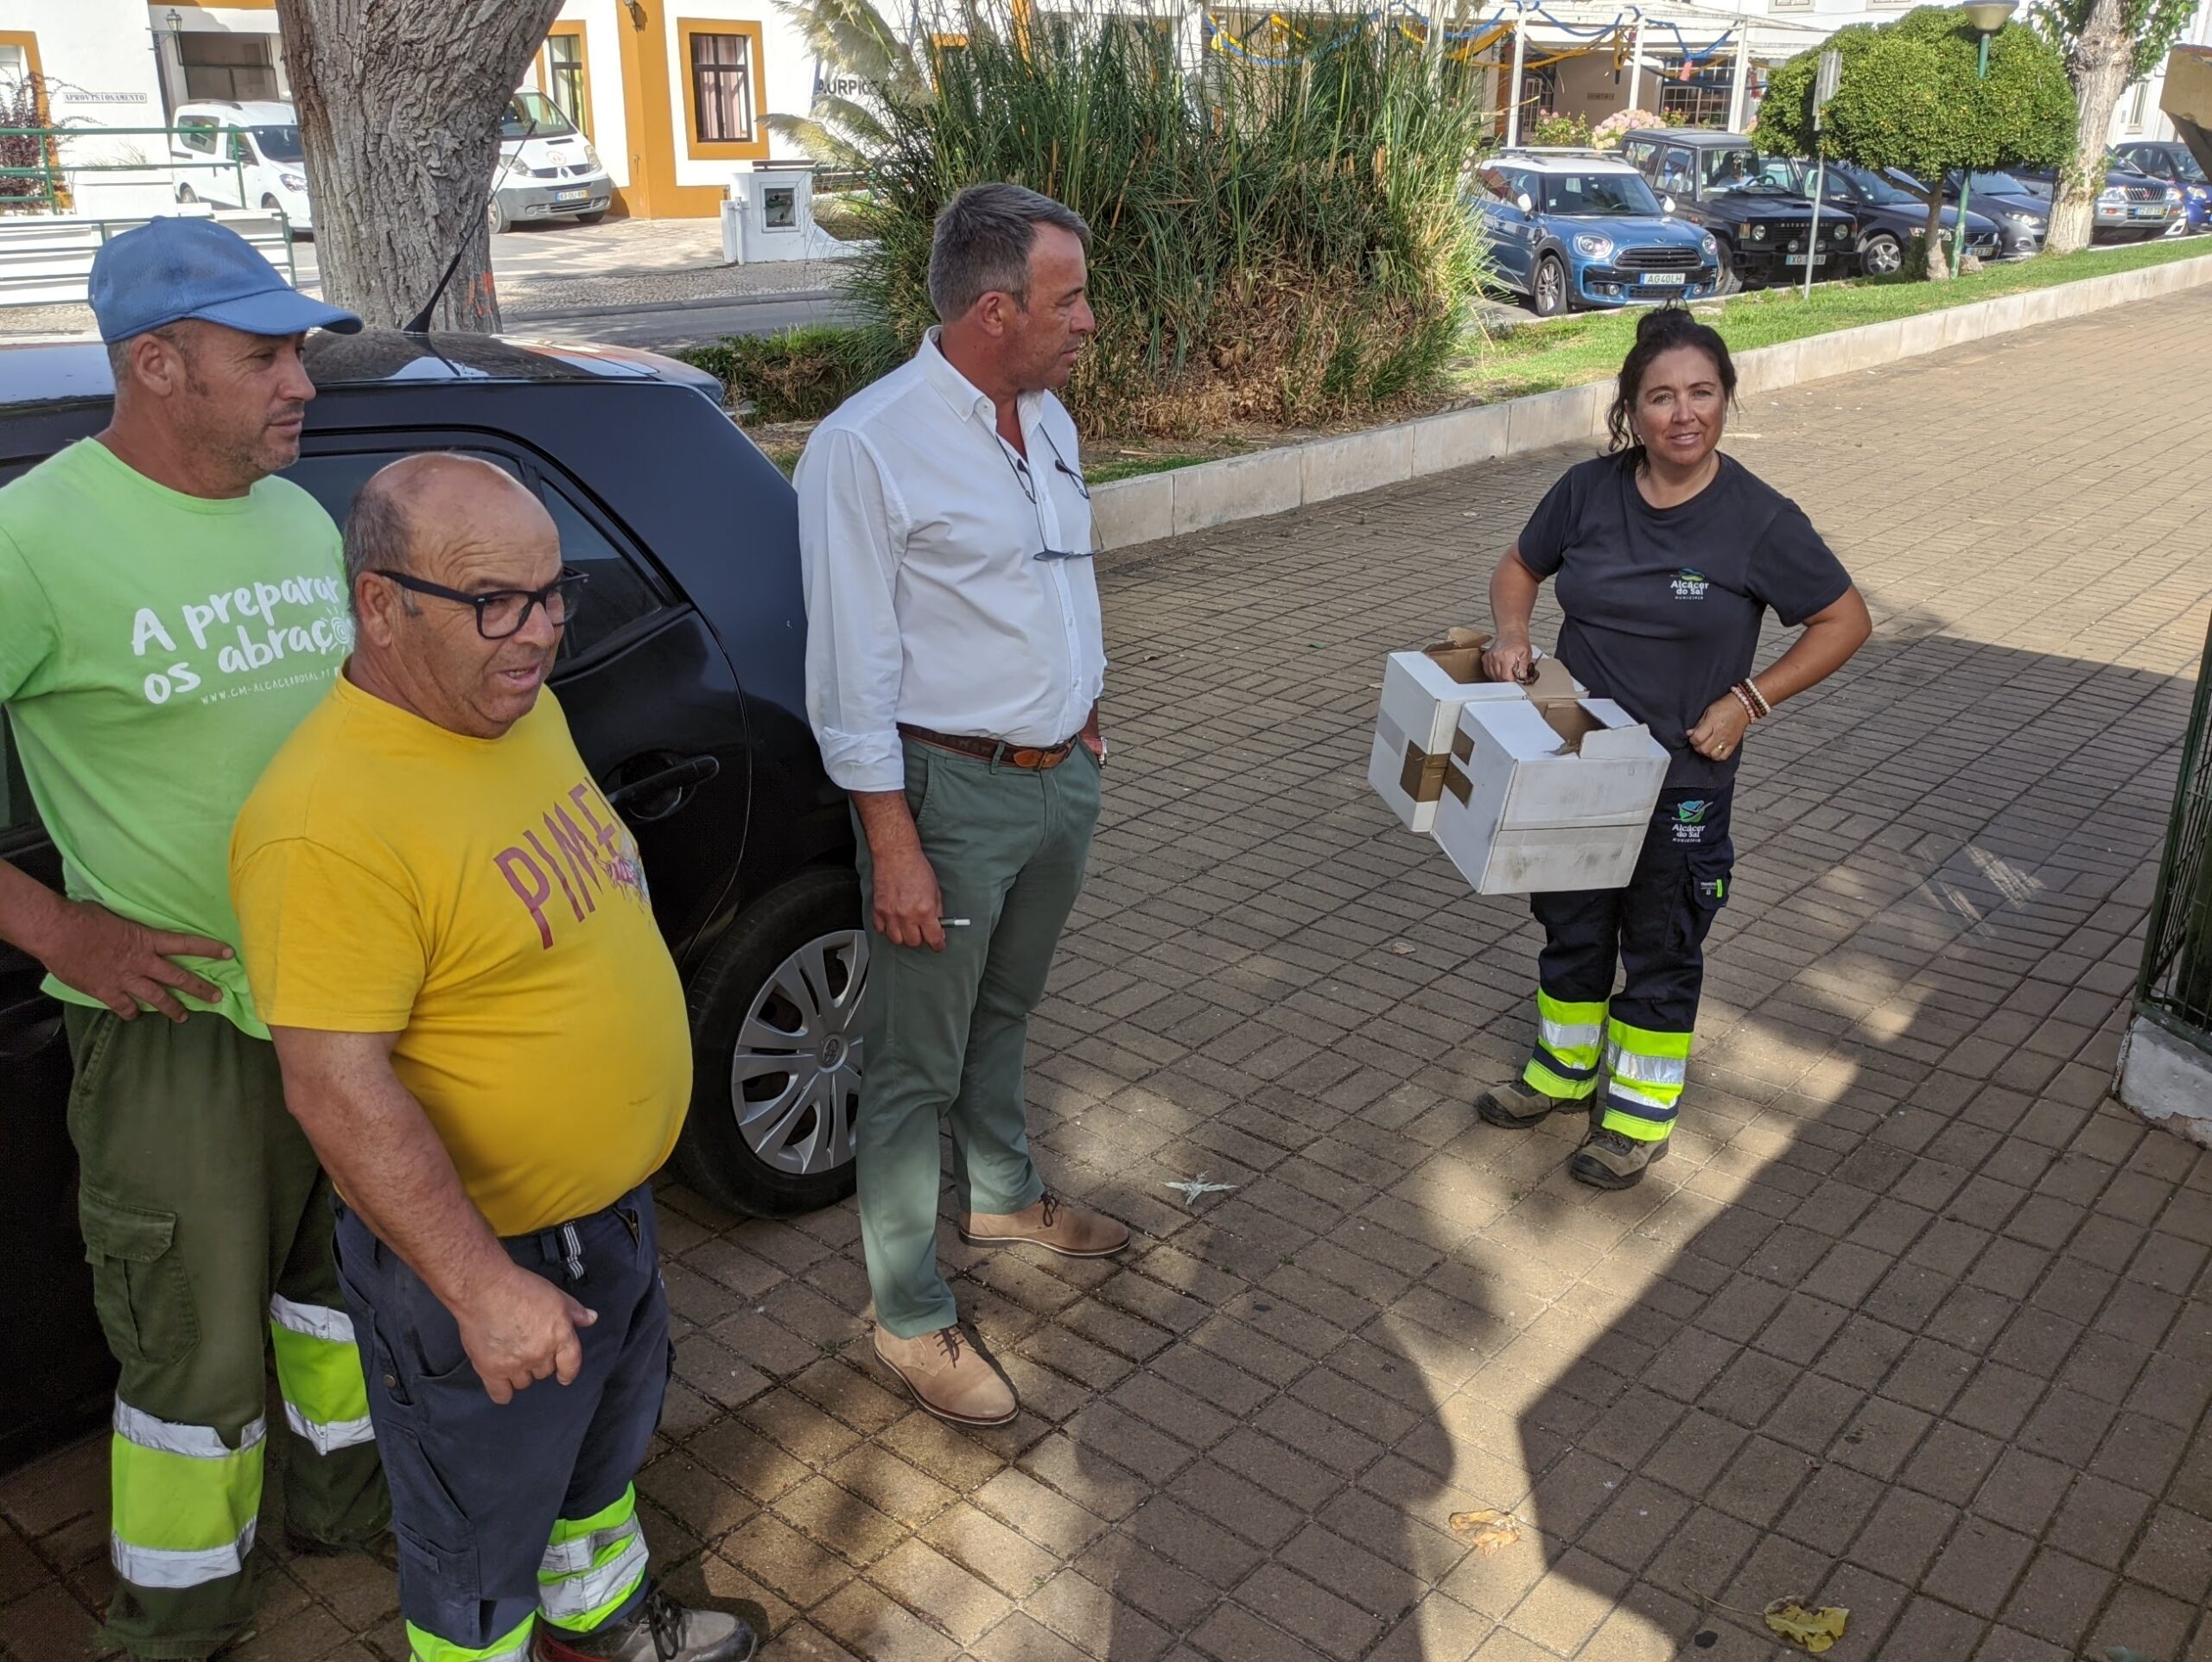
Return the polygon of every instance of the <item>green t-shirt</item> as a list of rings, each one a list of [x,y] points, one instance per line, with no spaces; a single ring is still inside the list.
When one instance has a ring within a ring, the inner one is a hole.
[[[212,500],[178,493],[132,470],[97,439],[79,441],[0,490],[0,686],[30,792],[63,859],[67,893],[149,926],[238,943],[240,933],[227,888],[228,844],[234,819],[270,757],[326,691],[353,641],[339,534],[329,517],[308,492],[278,477],[262,479],[245,498]],[[241,965],[236,961],[181,960],[224,993],[219,1011],[250,1034],[264,1037]],[[48,991],[82,1005],[96,1001],[48,978]]]

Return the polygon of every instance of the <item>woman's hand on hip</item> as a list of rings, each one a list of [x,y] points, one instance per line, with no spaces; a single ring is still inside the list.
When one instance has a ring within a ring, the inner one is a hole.
[[[1711,704],[1698,724],[1688,731],[1687,737],[1694,752],[1708,759],[1725,760],[1735,754],[1750,724],[1750,716],[1733,692],[1725,694]]]

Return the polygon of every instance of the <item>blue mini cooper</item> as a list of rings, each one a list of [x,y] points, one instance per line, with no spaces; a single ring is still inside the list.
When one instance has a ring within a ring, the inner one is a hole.
[[[1710,232],[1674,217],[1636,168],[1598,151],[1519,149],[1497,151],[1478,166],[1477,205],[1496,282],[1524,296],[1538,316],[1553,316],[1574,309],[1709,297],[1719,291],[1722,270],[1719,244]]]

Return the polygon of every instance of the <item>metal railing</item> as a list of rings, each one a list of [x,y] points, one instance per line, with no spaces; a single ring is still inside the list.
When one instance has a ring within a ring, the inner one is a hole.
[[[2208,631],[2207,648],[2183,739],[2177,783],[2166,842],[2146,927],[2145,951],[2136,991],[2138,1011],[2171,1033],[2212,1054],[2212,631]]]
[[[71,183],[76,174],[136,174],[156,176],[175,187],[175,174],[191,171],[230,172],[235,178],[238,206],[251,207],[245,199],[245,162],[242,157],[182,159],[175,156],[170,141],[192,130],[171,127],[142,128],[40,126],[36,127],[0,127],[0,140],[29,139],[35,141],[42,161],[33,166],[0,166],[0,211],[23,206],[51,213],[64,212],[64,201],[77,195]],[[163,141],[164,155],[150,162],[77,162],[65,160],[60,151],[64,142],[156,136]],[[22,192],[9,189],[7,181],[36,181],[38,189]]]

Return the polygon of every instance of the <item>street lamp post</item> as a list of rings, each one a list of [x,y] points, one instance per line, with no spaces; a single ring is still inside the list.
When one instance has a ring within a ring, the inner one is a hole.
[[[1986,80],[1991,37],[2004,27],[2016,9],[2017,0],[1971,0],[1959,8],[1980,35],[1977,81]],[[1967,244],[1972,168],[1961,168],[1961,194],[1955,236],[1951,276],[1955,278],[1962,267]]]

